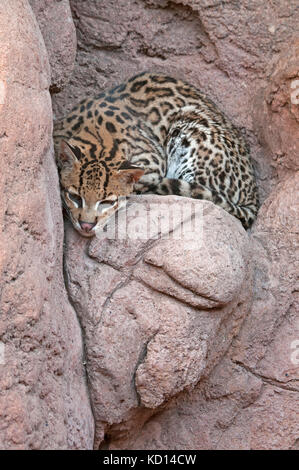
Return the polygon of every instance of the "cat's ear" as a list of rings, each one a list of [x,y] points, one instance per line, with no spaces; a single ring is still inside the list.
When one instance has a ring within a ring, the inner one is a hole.
[[[74,163],[79,161],[76,155],[76,149],[73,147],[67,142],[63,140],[62,140],[60,144],[59,153],[57,161],[59,167],[62,168],[69,167],[71,168],[74,164]]]
[[[121,165],[118,170],[118,174],[121,178],[125,178],[128,184],[129,183],[137,183],[140,178],[144,175],[144,170],[141,168],[137,166],[132,164],[128,161],[124,161]]]

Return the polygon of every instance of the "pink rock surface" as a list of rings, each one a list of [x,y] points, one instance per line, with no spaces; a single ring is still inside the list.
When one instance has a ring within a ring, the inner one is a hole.
[[[299,39],[295,38],[283,51],[273,69],[271,77],[267,86],[258,96],[256,110],[256,129],[265,145],[270,149],[273,155],[274,163],[281,178],[292,171],[298,171],[299,165],[298,161],[299,147]]]
[[[53,94],[59,92],[67,84],[73,69],[76,55],[76,32],[69,4],[69,0],[28,0],[31,6],[35,15],[42,33],[45,44],[47,49],[49,62],[51,67],[51,77],[50,90]]]
[[[52,112],[49,92],[50,70],[46,49],[31,9],[25,0],[14,2],[3,0],[0,5],[0,44],[1,48],[0,67],[1,98],[0,105],[0,143],[1,147],[0,200],[0,280],[1,286],[0,311],[0,449],[64,449],[91,448],[93,440],[93,420],[89,403],[82,360],[82,346],[81,333],[75,313],[68,301],[62,274],[62,249],[63,227],[59,197],[58,180],[54,162],[51,138],[52,128]]]
[[[125,425],[128,433],[135,431],[137,416],[139,421],[147,419],[148,415],[182,390],[193,388],[203,376],[207,375],[224,354],[239,329],[251,303],[251,285],[250,252],[248,238],[240,223],[221,209],[208,202],[194,201],[185,198],[148,196],[132,198],[127,212],[119,216],[118,227],[126,217],[126,238],[110,239],[111,229],[91,242],[83,240],[70,226],[67,231],[66,246],[66,262],[69,294],[79,316],[85,339],[87,368],[96,426],[96,447],[101,443],[105,429],[112,425],[116,436]],[[182,239],[180,229],[191,204],[197,228],[190,240],[190,232],[186,230]],[[161,218],[169,216],[170,207],[176,224],[168,229],[164,219],[165,229],[159,237]],[[146,220],[150,220],[151,237],[146,238],[146,231],[140,232]],[[139,239],[133,237],[135,228]]]

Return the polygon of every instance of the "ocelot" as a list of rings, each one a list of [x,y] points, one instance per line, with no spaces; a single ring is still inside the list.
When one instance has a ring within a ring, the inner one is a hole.
[[[61,191],[63,203],[74,226],[82,236],[93,236],[97,230],[103,228],[112,214],[120,208],[120,196],[128,196],[132,193],[151,193],[163,195],[173,194],[198,199],[206,199],[218,205],[240,220],[246,230],[255,219],[258,208],[258,194],[248,146],[237,129],[212,101],[194,87],[178,79],[155,73],[143,73],[131,78],[126,82],[96,96],[82,101],[63,119],[55,123],[54,130],[55,151],[60,175]]]

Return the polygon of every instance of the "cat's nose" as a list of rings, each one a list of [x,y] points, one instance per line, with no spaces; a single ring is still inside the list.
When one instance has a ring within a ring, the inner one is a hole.
[[[80,225],[82,230],[88,233],[89,232],[91,231],[96,224],[96,222],[92,223],[83,221],[80,221]]]

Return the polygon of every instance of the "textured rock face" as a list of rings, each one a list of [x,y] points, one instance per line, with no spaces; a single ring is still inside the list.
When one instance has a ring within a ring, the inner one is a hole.
[[[202,314],[202,298],[192,282],[202,278],[196,273],[187,280],[184,262],[190,269],[190,259],[177,243],[165,246],[163,241],[149,247],[140,243],[129,245],[93,241],[87,254],[80,255],[80,247],[85,248],[86,242],[68,230],[68,263],[70,292],[81,319],[87,342],[88,370],[91,378],[92,400],[95,405],[97,428],[96,447],[106,433],[104,447],[146,449],[295,448],[298,437],[298,304],[295,274],[299,269],[295,248],[298,243],[298,204],[296,200],[299,138],[298,115],[299,104],[298,53],[299,14],[296,0],[272,2],[252,1],[232,2],[177,0],[128,0],[99,2],[72,0],[71,5],[76,26],[79,46],[75,67],[68,88],[54,98],[55,115],[60,117],[85,95],[91,95],[143,70],[163,71],[185,79],[204,90],[242,128],[250,143],[256,167],[263,207],[250,235],[254,273],[254,293],[252,307],[239,333],[229,330],[234,338],[226,352],[215,345],[215,362],[211,354],[213,342],[208,332],[213,320],[207,305]],[[209,295],[224,294],[223,277],[213,276],[210,270],[207,285],[200,287]],[[104,315],[98,321],[99,309],[87,293],[98,292]],[[207,258],[200,256],[194,264],[211,266]],[[224,311],[233,299],[221,297]],[[229,319],[222,309],[215,309],[225,317],[224,325]],[[103,339],[104,348],[97,341],[98,335]],[[216,327],[215,342],[221,337]],[[120,347],[127,344],[126,354]],[[218,364],[210,371],[209,364]],[[183,360],[190,361],[190,369]],[[151,315],[144,313],[150,307]],[[113,358],[110,364],[106,354]]]
[[[87,368],[91,394],[96,423],[96,448],[109,424],[114,424],[113,433],[117,436],[125,427],[128,433],[136,433],[136,419],[141,422],[172,397],[182,390],[193,388],[220,360],[238,331],[251,303],[251,285],[250,252],[248,238],[240,223],[221,209],[208,202],[191,201],[185,198],[148,196],[134,198],[126,213],[120,216],[117,227],[125,227],[114,240],[114,231],[108,228],[105,238],[93,239],[90,245],[69,227],[66,241],[67,247],[66,262],[69,294],[79,316],[85,337]],[[149,224],[146,231],[144,226],[147,219]],[[164,226],[161,237],[161,219]]]
[[[51,73],[50,92],[55,93],[61,91],[68,81],[73,68],[76,54],[76,33],[68,0],[29,0],[31,6],[38,22],[47,49],[49,62],[51,67]]]
[[[91,448],[93,441],[93,420],[90,409],[82,360],[81,333],[75,313],[68,301],[62,276],[62,249],[63,229],[59,197],[58,181],[55,167],[51,140],[52,126],[52,112],[49,91],[50,68],[44,43],[31,9],[25,0],[14,2],[3,0],[0,5],[0,43],[1,47],[0,70],[1,95],[0,106],[0,143],[1,147],[0,200],[0,379],[0,449],[62,449]]]
[[[257,99],[256,112],[256,129],[265,145],[270,149],[274,159],[274,164],[281,177],[294,171],[298,171],[299,165],[298,155],[299,153],[299,40],[298,38],[293,41],[284,49],[275,66],[267,87],[261,91]]]

